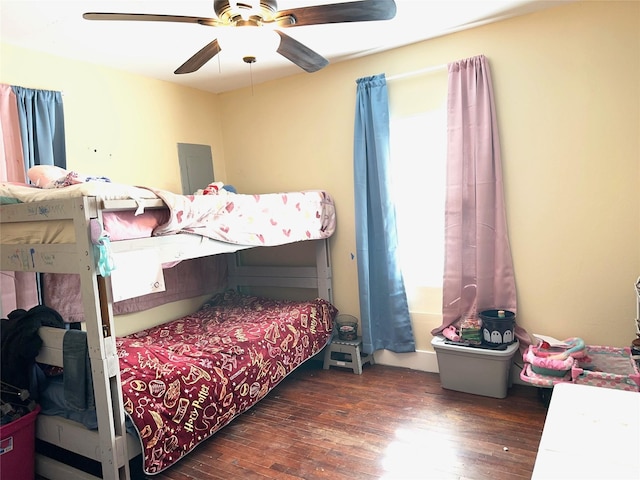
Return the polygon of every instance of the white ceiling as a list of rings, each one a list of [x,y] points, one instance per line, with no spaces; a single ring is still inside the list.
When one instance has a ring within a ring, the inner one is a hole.
[[[84,12],[148,13],[206,17],[215,17],[212,0],[0,0],[0,42],[103,65],[211,92],[219,93],[299,73],[308,74],[275,52],[276,45],[266,52],[258,52],[254,45],[246,45],[241,38],[232,42],[245,50],[225,47],[222,36],[231,29],[180,23],[150,22],[90,21],[81,18]],[[286,33],[322,55],[332,63],[417,42],[462,29],[555,6],[569,0],[396,0],[397,16],[391,21],[350,23],[289,28]],[[175,75],[173,71],[214,38],[219,38],[223,51],[197,71],[189,74]],[[277,7],[284,9],[339,2],[339,0],[280,0]],[[256,63],[249,65],[241,61],[242,55],[256,55]]]

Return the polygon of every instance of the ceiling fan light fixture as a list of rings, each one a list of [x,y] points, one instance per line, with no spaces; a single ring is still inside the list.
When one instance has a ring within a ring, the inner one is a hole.
[[[222,49],[222,55],[228,58],[239,59],[246,56],[261,57],[272,56],[279,46],[280,40],[274,29],[267,28],[263,28],[250,21],[243,26],[231,28],[226,28],[220,31],[218,36]]]

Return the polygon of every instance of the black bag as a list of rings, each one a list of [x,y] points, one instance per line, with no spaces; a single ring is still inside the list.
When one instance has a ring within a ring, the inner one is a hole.
[[[29,389],[32,369],[42,344],[42,340],[38,334],[38,329],[42,326],[64,328],[65,324],[60,314],[52,308],[42,305],[38,305],[28,310],[18,309],[11,312],[6,319],[0,320],[0,362],[2,366],[0,378],[2,382],[18,389]]]

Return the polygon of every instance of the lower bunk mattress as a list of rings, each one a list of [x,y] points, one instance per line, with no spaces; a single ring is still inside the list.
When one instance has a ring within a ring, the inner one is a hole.
[[[144,473],[155,475],[171,466],[194,449],[199,444],[263,398],[294,369],[323,349],[330,337],[337,309],[323,298],[305,302],[267,299],[229,291],[217,295],[195,313],[168,323],[124,337],[119,337],[116,342],[119,359],[125,412],[141,441]],[[50,397],[43,404],[43,413],[61,415],[60,407],[53,407]],[[91,419],[85,416],[80,420],[91,427]],[[77,412],[69,417],[78,419]]]

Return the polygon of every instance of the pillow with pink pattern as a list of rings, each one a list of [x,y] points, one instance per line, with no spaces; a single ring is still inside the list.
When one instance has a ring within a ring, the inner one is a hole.
[[[40,188],[50,188],[55,181],[66,176],[69,172],[61,167],[49,165],[38,165],[30,168],[27,173],[32,184]]]
[[[92,176],[81,174],[77,172],[64,169],[60,167],[48,165],[39,165],[30,168],[28,172],[29,179],[37,187],[46,189],[59,188],[92,181],[110,182],[109,178],[101,176]]]

